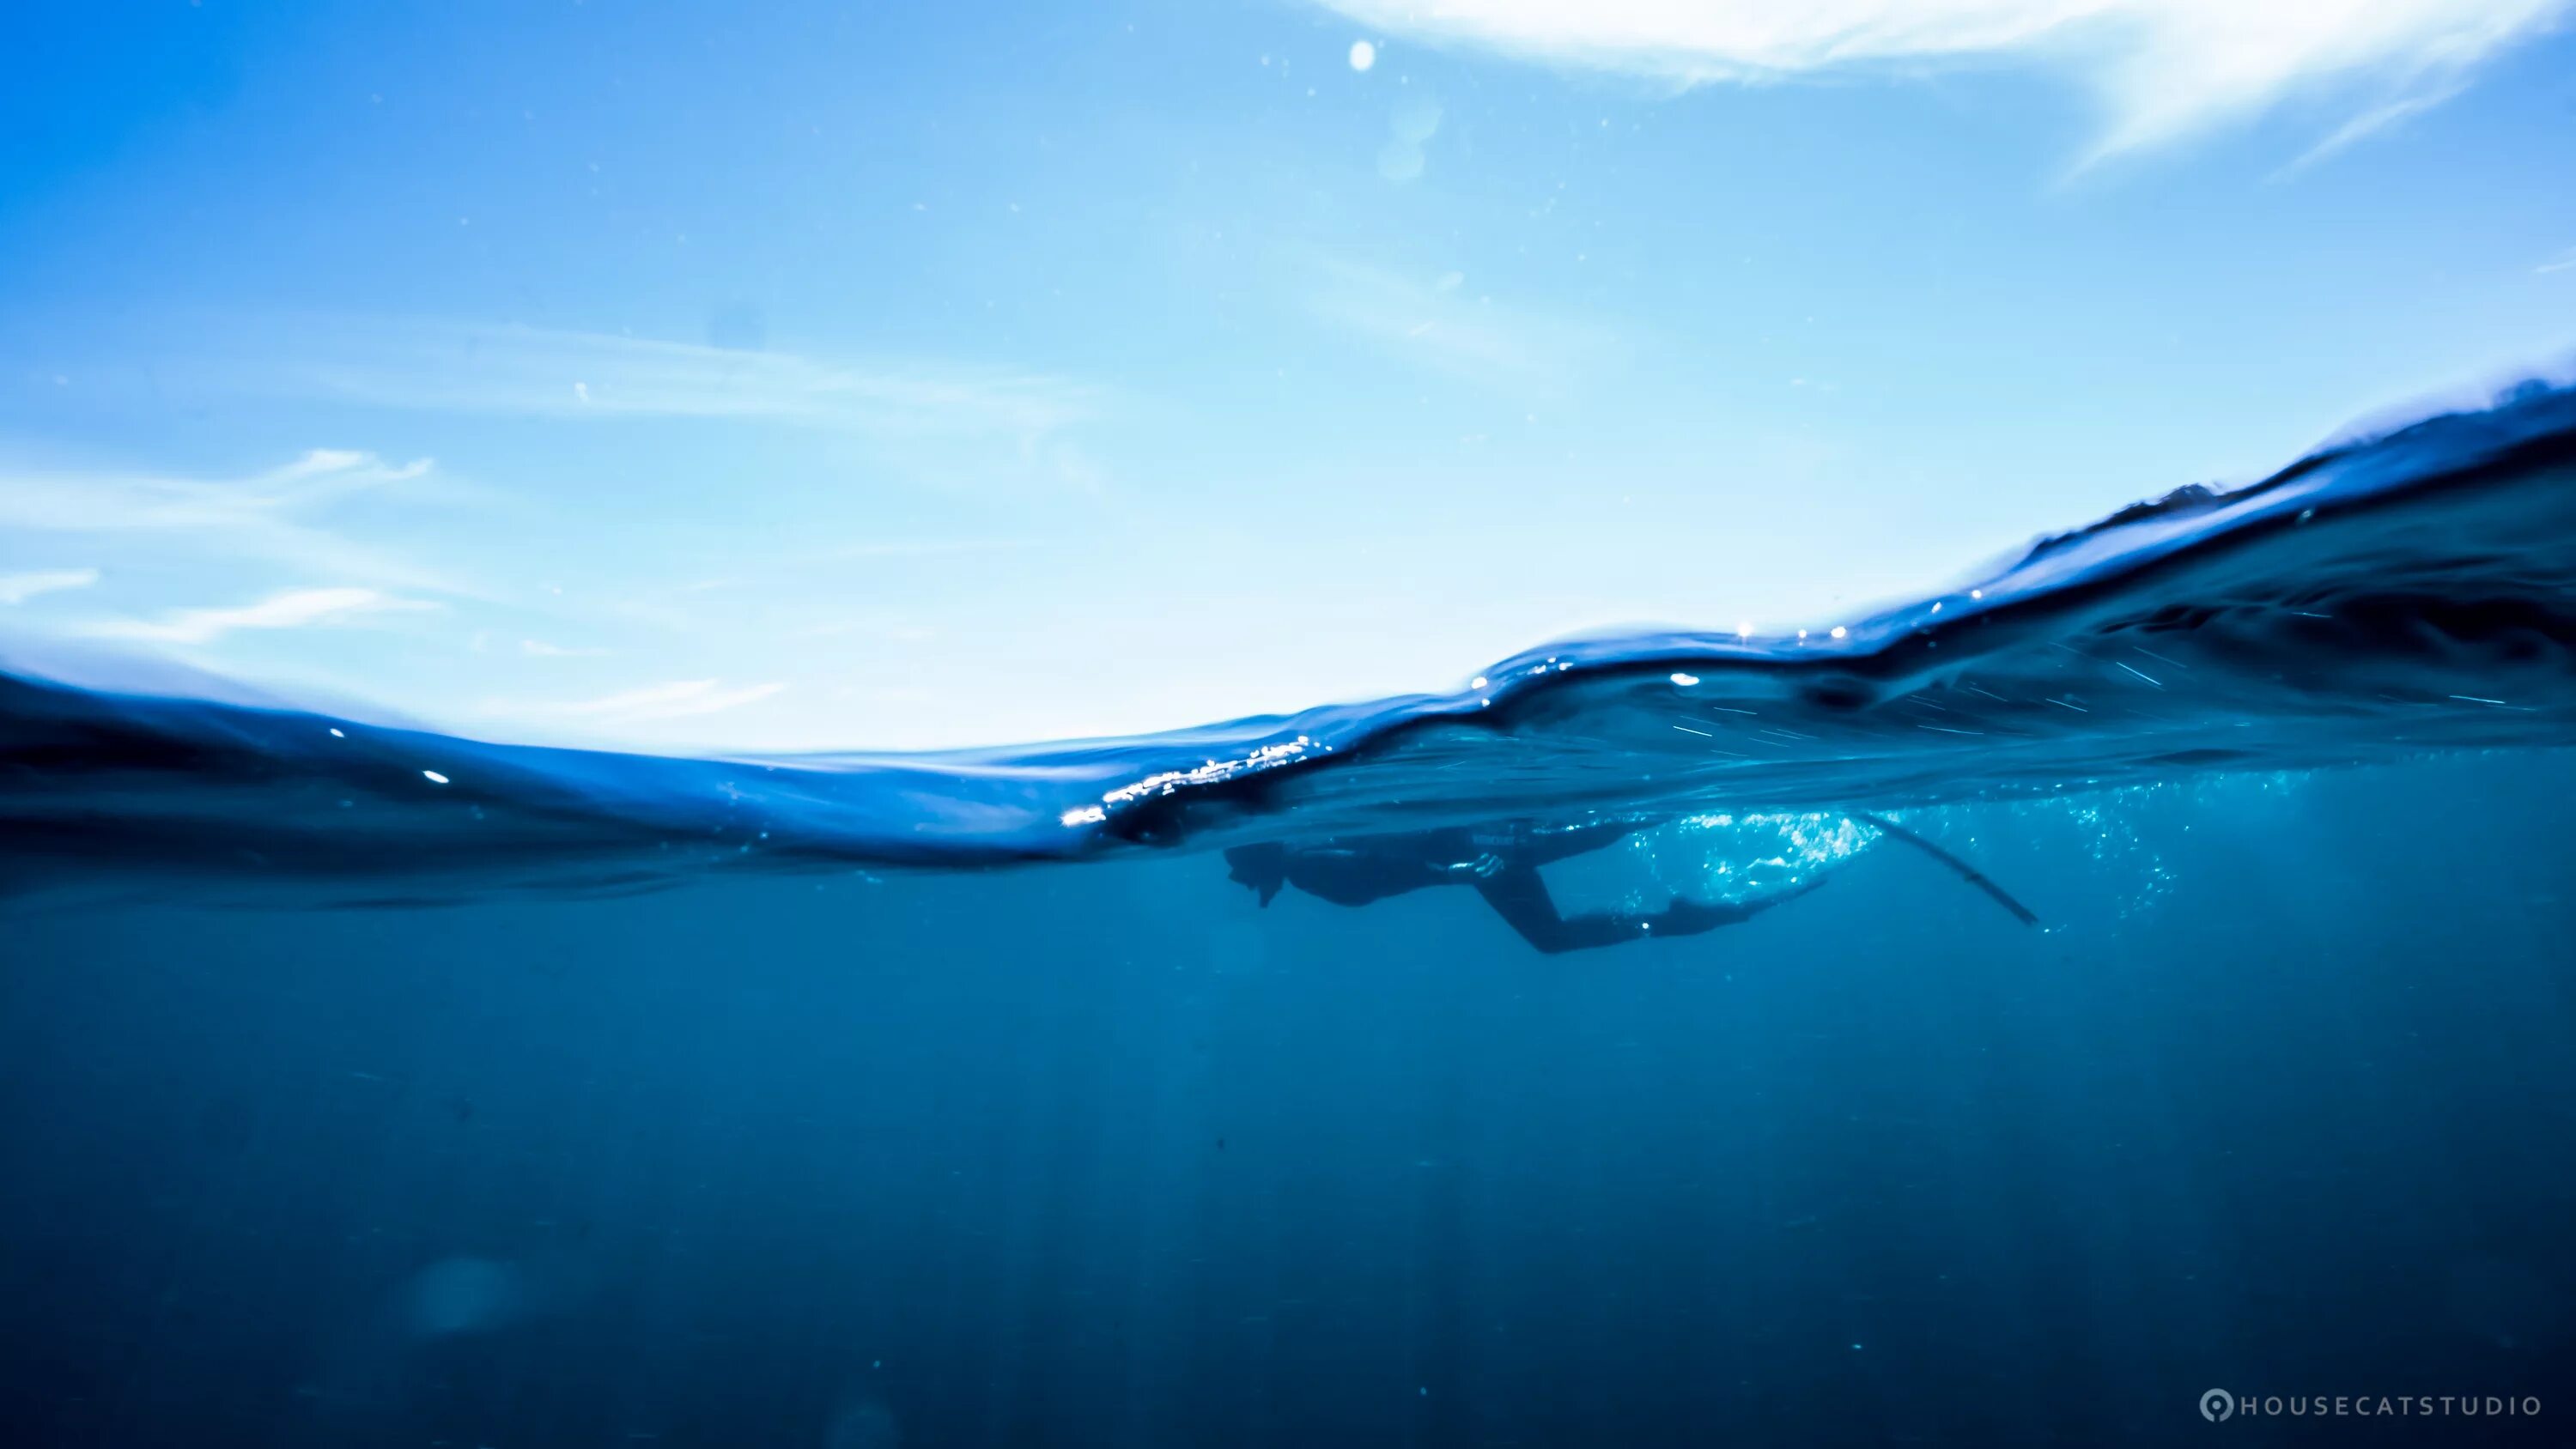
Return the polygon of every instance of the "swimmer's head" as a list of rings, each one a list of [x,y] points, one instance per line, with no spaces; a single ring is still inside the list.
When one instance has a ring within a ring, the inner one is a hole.
[[[1262,843],[1227,849],[1225,855],[1229,868],[1229,879],[1253,889],[1258,896],[1260,905],[1266,907],[1285,885],[1288,860],[1286,848],[1278,843]]]

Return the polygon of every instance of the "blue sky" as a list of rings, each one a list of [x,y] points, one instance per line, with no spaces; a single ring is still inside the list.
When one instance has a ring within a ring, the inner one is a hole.
[[[1133,731],[1457,682],[1494,657],[1558,634],[1635,622],[1790,629],[1934,586],[2032,536],[2182,483],[2258,477],[2360,416],[2563,362],[2576,338],[2576,45],[2544,0],[2405,0],[2269,6],[2150,0],[1454,0],[875,7],[556,3],[397,7],[202,3],[36,6],[0,69],[0,642],[161,657],[296,693],[332,692],[480,736],[746,748],[921,746]]]

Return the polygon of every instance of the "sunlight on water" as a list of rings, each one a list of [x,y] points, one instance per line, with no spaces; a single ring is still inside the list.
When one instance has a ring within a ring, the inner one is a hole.
[[[1642,905],[1654,894],[1738,903],[1773,894],[1841,865],[1872,845],[1876,832],[1837,812],[1710,814],[1687,817],[1633,838],[1629,851],[1644,861],[1651,889],[1641,887],[1634,898]]]

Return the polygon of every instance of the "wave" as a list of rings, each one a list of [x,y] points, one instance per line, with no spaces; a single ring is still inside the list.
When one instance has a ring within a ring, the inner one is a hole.
[[[2319,451],[2259,483],[2226,492],[2190,487],[2038,543],[1990,579],[1830,628],[1777,637],[1663,631],[1572,641],[1503,660],[1461,690],[1339,705],[1137,738],[994,750],[744,758],[670,758],[499,744],[216,698],[84,688],[19,667],[0,674],[0,869],[14,885],[113,868],[274,878],[416,877],[561,890],[623,890],[717,869],[987,865],[1249,839],[1374,833],[1507,818],[1674,817],[1720,808],[1884,808],[2153,780],[2215,769],[2292,769],[2379,761],[2426,750],[2561,745],[2576,740],[2576,388],[2531,381],[2485,404]]]

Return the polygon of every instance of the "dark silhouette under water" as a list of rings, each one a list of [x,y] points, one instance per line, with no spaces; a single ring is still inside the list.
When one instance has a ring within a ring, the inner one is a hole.
[[[1229,879],[1253,888],[1265,908],[1285,885],[1338,905],[1359,906],[1436,885],[1469,885],[1513,930],[1539,952],[1552,954],[1665,936],[1692,935],[1739,923],[1824,884],[1821,873],[1748,901],[1709,903],[1675,897],[1659,912],[1605,911],[1566,916],[1558,909],[1539,871],[1541,866],[1608,847],[1645,826],[1640,822],[1612,821],[1556,829],[1519,823],[1334,839],[1299,845],[1269,842],[1228,849]],[[1872,814],[1852,817],[1933,857],[1996,901],[2026,925],[2037,925],[2037,916],[1969,864],[1921,837]]]

